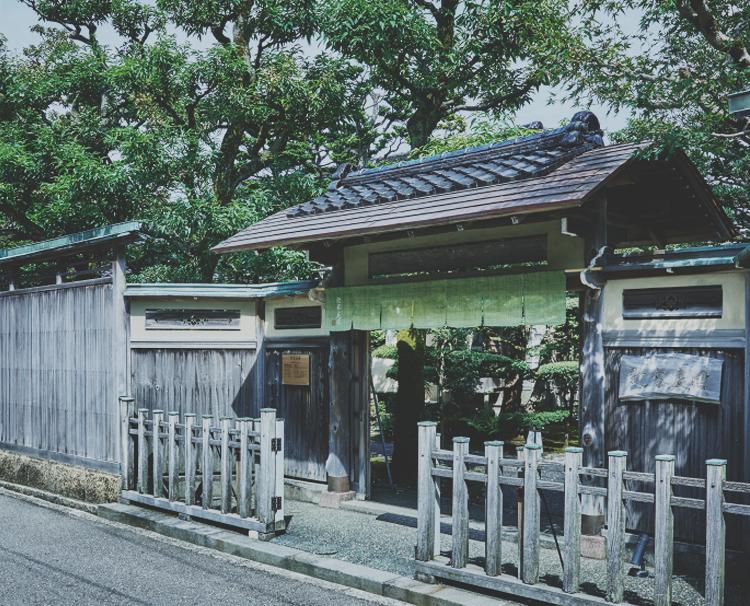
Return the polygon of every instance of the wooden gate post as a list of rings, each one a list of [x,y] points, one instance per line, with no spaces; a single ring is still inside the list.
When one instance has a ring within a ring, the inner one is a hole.
[[[466,467],[465,462],[465,457],[468,453],[469,447],[469,437],[453,437],[453,472],[452,525],[452,549],[451,566],[455,568],[464,568],[468,562],[469,534],[468,490],[465,478]]]
[[[274,521],[276,529],[284,529],[285,520],[284,511],[284,485],[284,475],[285,471],[284,450],[285,439],[284,435],[285,421],[281,418],[275,418],[275,428],[276,446],[274,454],[274,489],[277,505],[274,512]]]
[[[157,498],[161,497],[163,493],[163,460],[161,444],[161,424],[163,417],[163,411],[158,409],[153,411],[152,420],[152,452],[153,496]]]
[[[726,534],[725,521],[723,510],[724,500],[723,484],[726,474],[727,461],[722,459],[711,459],[706,461],[707,474],[706,489],[706,523],[705,598],[706,606],[723,606],[724,602],[725,570],[725,538]]]
[[[485,571],[488,576],[496,576],[501,573],[502,556],[503,498],[499,482],[500,462],[503,457],[503,449],[504,443],[500,441],[486,441],[485,446],[485,455],[487,459],[487,477],[485,519]]]
[[[580,560],[581,508],[579,496],[580,477],[579,470],[582,464],[582,458],[583,448],[569,447],[565,449],[564,522],[564,558],[565,564],[563,578],[563,590],[567,593],[574,593],[579,590]]]
[[[529,584],[534,584],[538,582],[539,572],[539,546],[540,524],[540,501],[537,488],[538,472],[538,465],[541,452],[541,445],[528,443],[525,447],[524,482],[523,541],[522,582]]]
[[[185,480],[185,501],[186,505],[190,506],[194,504],[196,462],[194,445],[193,441],[194,435],[193,429],[196,416],[193,412],[184,415],[184,432],[183,436],[184,458]]]
[[[147,468],[148,462],[147,457],[148,451],[145,433],[146,433],[145,427],[146,415],[149,409],[142,408],[138,410],[138,429],[137,460],[138,476],[137,480],[138,492],[142,494],[147,493],[147,484],[148,472]]]
[[[213,415],[204,415],[202,418],[202,456],[203,460],[202,471],[202,509],[208,509],[211,507],[213,494],[213,478],[214,466],[213,447],[210,442],[211,440],[211,423],[213,419]]]
[[[179,412],[171,410],[168,414],[168,498],[172,501],[177,500],[177,488],[179,465],[178,455],[179,451],[177,437],[177,425],[179,418]]]
[[[249,514],[249,501],[250,477],[252,462],[252,455],[249,449],[248,441],[251,422],[248,418],[238,419],[239,423],[240,439],[240,458],[239,471],[238,494],[238,510],[240,517],[246,518]]]
[[[275,463],[273,455],[273,446],[272,441],[275,437],[276,410],[272,408],[263,408],[260,412],[260,474],[257,480],[258,486],[258,494],[256,507],[257,515],[261,522],[265,523],[268,529],[272,528],[274,521],[274,514],[272,504],[274,482],[274,473]]]
[[[613,603],[619,603],[623,601],[624,587],[624,570],[623,563],[625,544],[625,531],[626,517],[625,504],[623,498],[624,487],[623,478],[627,460],[627,453],[623,451],[612,451],[608,453],[609,460],[607,518],[607,586],[607,600]]]
[[[656,460],[655,489],[655,513],[654,570],[655,577],[654,592],[654,606],[671,606],[672,600],[673,544],[673,524],[674,518],[671,505],[672,491],[671,481],[674,473],[674,465],[675,457],[671,455],[657,455]]]
[[[133,477],[133,457],[131,453],[130,424],[130,420],[133,414],[134,398],[127,396],[119,396],[120,411],[121,447],[121,468],[122,490],[129,490],[131,487],[131,481]]]
[[[418,506],[417,529],[416,559],[420,561],[429,561],[433,559],[434,555],[435,512],[434,483],[432,476],[433,456],[433,449],[435,442],[436,426],[435,422],[426,421],[418,423]]]
[[[232,460],[230,456],[230,449],[229,445],[230,437],[229,433],[230,429],[231,418],[226,416],[221,418],[221,437],[220,460],[220,490],[221,494],[220,509],[223,514],[229,513],[231,506],[231,470]]]

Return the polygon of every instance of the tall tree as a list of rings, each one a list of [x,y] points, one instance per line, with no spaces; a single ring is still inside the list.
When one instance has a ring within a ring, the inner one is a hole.
[[[325,182],[325,173],[339,161],[354,159],[359,137],[369,137],[361,100],[367,87],[358,70],[345,60],[322,53],[304,53],[297,42],[312,34],[313,8],[306,0],[216,0],[198,3],[186,0],[139,1],[135,0],[22,0],[35,11],[44,25],[35,28],[41,40],[20,55],[2,47],[0,56],[0,226],[12,240],[29,240],[128,218],[148,219],[155,236],[135,264],[144,279],[213,280],[299,276],[306,268],[301,255],[276,251],[261,257],[246,255],[219,261],[209,248],[226,236],[276,210],[313,196]],[[105,25],[110,32],[105,45],[100,34]]]
[[[523,106],[542,85],[555,83],[565,71],[580,44],[578,35],[570,25],[570,14],[566,0],[513,0],[506,2],[487,0],[321,0],[320,19],[325,42],[344,56],[365,65],[375,88],[381,92],[379,108],[383,128],[394,126],[396,134],[404,130],[412,148],[424,145],[441,121],[460,112],[512,112]]]
[[[676,0],[672,2],[658,2],[654,0],[583,0],[581,7],[592,44],[598,51],[581,58],[581,77],[569,83],[573,98],[595,98],[618,110],[631,111],[633,116],[626,129],[614,137],[625,140],[654,140],[656,144],[651,152],[668,153],[678,147],[683,148],[697,164],[713,188],[746,234],[750,223],[750,118],[732,118],[728,113],[726,95],[747,88],[750,83],[750,5],[724,0]],[[640,15],[640,26],[634,31],[628,30],[627,23],[633,14]]]

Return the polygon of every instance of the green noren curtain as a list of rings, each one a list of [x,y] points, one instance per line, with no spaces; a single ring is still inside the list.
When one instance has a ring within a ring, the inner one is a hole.
[[[439,280],[420,282],[326,289],[326,315],[328,328],[333,331],[344,331],[352,328],[362,330],[442,327],[508,326],[543,324],[556,325],[565,322],[565,277],[562,271]]]

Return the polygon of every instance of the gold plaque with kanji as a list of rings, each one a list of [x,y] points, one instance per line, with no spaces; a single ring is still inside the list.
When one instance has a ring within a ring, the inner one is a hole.
[[[310,354],[290,354],[284,353],[282,356],[282,384],[286,385],[305,386],[310,386]]]

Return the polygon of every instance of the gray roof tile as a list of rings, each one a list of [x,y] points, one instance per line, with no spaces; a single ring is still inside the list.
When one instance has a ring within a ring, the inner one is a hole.
[[[444,153],[434,156],[350,172],[343,167],[336,171],[336,178],[325,193],[313,200],[289,209],[286,214],[290,218],[329,212],[456,191],[546,175],[565,162],[593,148],[603,145],[602,135],[597,118],[589,112],[578,112],[566,126],[522,137]]]

